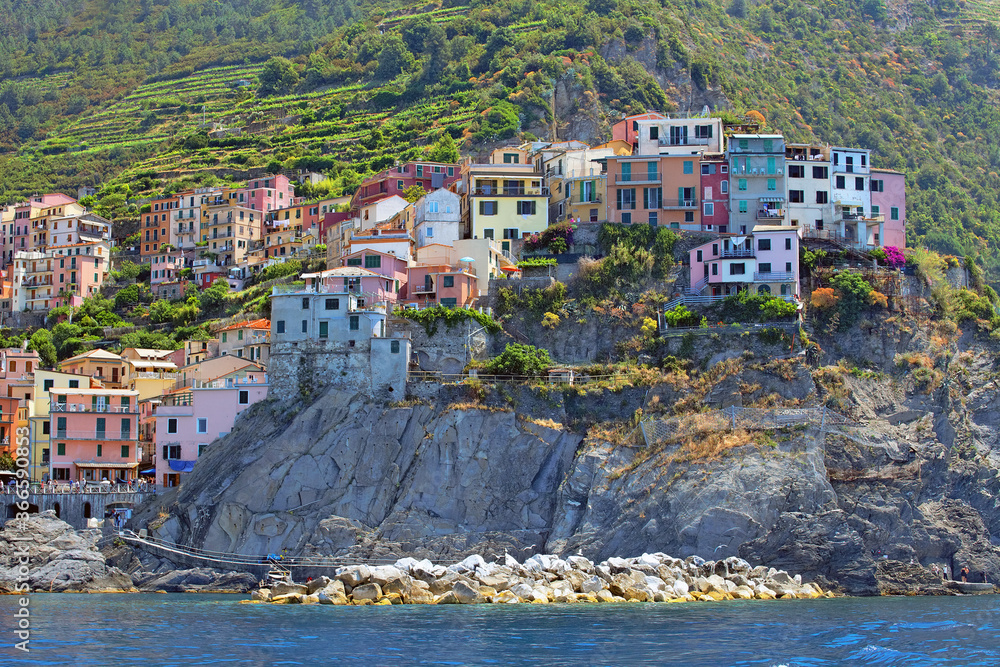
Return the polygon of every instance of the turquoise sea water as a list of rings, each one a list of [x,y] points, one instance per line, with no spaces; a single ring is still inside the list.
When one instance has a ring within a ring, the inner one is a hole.
[[[1000,598],[992,596],[954,598],[885,598],[713,603],[543,606],[529,605],[347,607],[313,606],[240,605],[245,596],[200,595],[32,595],[31,654],[13,650],[15,596],[0,596],[1,665],[110,665],[154,667],[172,665],[308,665],[336,663],[366,665],[750,665],[798,667],[836,665],[1000,665]]]

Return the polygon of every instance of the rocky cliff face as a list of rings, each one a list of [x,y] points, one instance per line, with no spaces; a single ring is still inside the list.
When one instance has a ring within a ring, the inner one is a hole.
[[[704,346],[703,370],[684,381],[622,391],[555,391],[531,403],[515,391],[497,391],[476,405],[455,404],[455,393],[443,392],[438,400],[407,407],[390,407],[334,390],[305,407],[269,402],[253,407],[227,437],[212,446],[181,489],[166,494],[132,521],[160,538],[213,550],[259,555],[274,552],[444,558],[470,554],[580,553],[592,559],[657,552],[716,559],[737,556],[856,594],[895,590],[886,560],[956,570],[967,564],[976,578],[1000,579],[1000,486],[997,433],[1000,416],[994,354],[988,342],[957,331],[926,330],[901,320],[820,341],[822,362],[840,358],[839,365],[809,368],[802,357],[785,360],[727,354],[718,342]],[[696,408],[721,397],[737,397],[742,405],[827,405],[855,419],[854,428],[797,427],[769,432],[696,432],[652,446],[610,434],[602,415],[623,416],[642,406],[646,414]]]
[[[27,583],[31,591],[50,592],[134,592],[132,580],[122,571],[107,563],[105,557],[97,548],[99,534],[95,531],[78,531],[56,517],[54,512],[47,511],[23,520],[11,520],[0,531],[0,592],[23,592],[22,584]]]

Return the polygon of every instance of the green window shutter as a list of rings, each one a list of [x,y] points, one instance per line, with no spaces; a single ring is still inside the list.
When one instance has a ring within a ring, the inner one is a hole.
[[[767,173],[771,175],[776,174],[776,163],[774,157],[767,157]]]
[[[622,210],[622,190],[617,188],[616,193],[616,210]]]
[[[129,458],[130,445],[122,445],[121,448],[121,457],[126,459]]]
[[[643,188],[643,193],[644,201],[643,205],[644,209],[648,209],[649,207],[649,188]]]
[[[98,407],[98,401],[96,396],[92,396],[92,406],[91,404],[92,411],[96,412]]]
[[[57,454],[61,456],[65,456],[66,452],[65,447],[65,443],[58,443],[57,446]]]
[[[684,188],[679,186],[678,191],[678,205],[682,205],[682,204],[684,197]]]

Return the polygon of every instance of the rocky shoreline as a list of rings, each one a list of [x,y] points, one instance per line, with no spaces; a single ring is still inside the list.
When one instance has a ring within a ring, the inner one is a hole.
[[[835,597],[813,583],[803,583],[800,576],[762,566],[753,567],[743,559],[733,557],[709,562],[694,555],[682,560],[657,552],[629,559],[611,558],[597,564],[581,556],[571,556],[565,559],[552,555],[535,555],[520,563],[508,555],[503,562],[488,562],[478,555],[469,556],[459,563],[446,567],[423,560],[404,558],[392,565],[374,566],[358,565],[341,568],[333,579],[324,576],[303,584],[281,582],[252,592],[252,601],[282,604],[380,605],[397,604],[565,603],[684,602],[736,600],[760,600]]]

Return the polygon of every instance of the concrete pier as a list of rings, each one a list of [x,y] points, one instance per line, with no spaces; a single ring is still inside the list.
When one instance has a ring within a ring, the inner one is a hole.
[[[133,509],[157,494],[153,488],[142,491],[132,490],[123,485],[116,485],[105,490],[81,492],[63,492],[43,491],[33,488],[27,499],[30,514],[52,509],[59,518],[78,529],[87,529],[89,519],[104,519],[109,510]],[[0,494],[0,500],[3,504],[4,511],[0,513],[0,526],[15,517],[18,510],[15,504],[22,500],[8,491]]]

